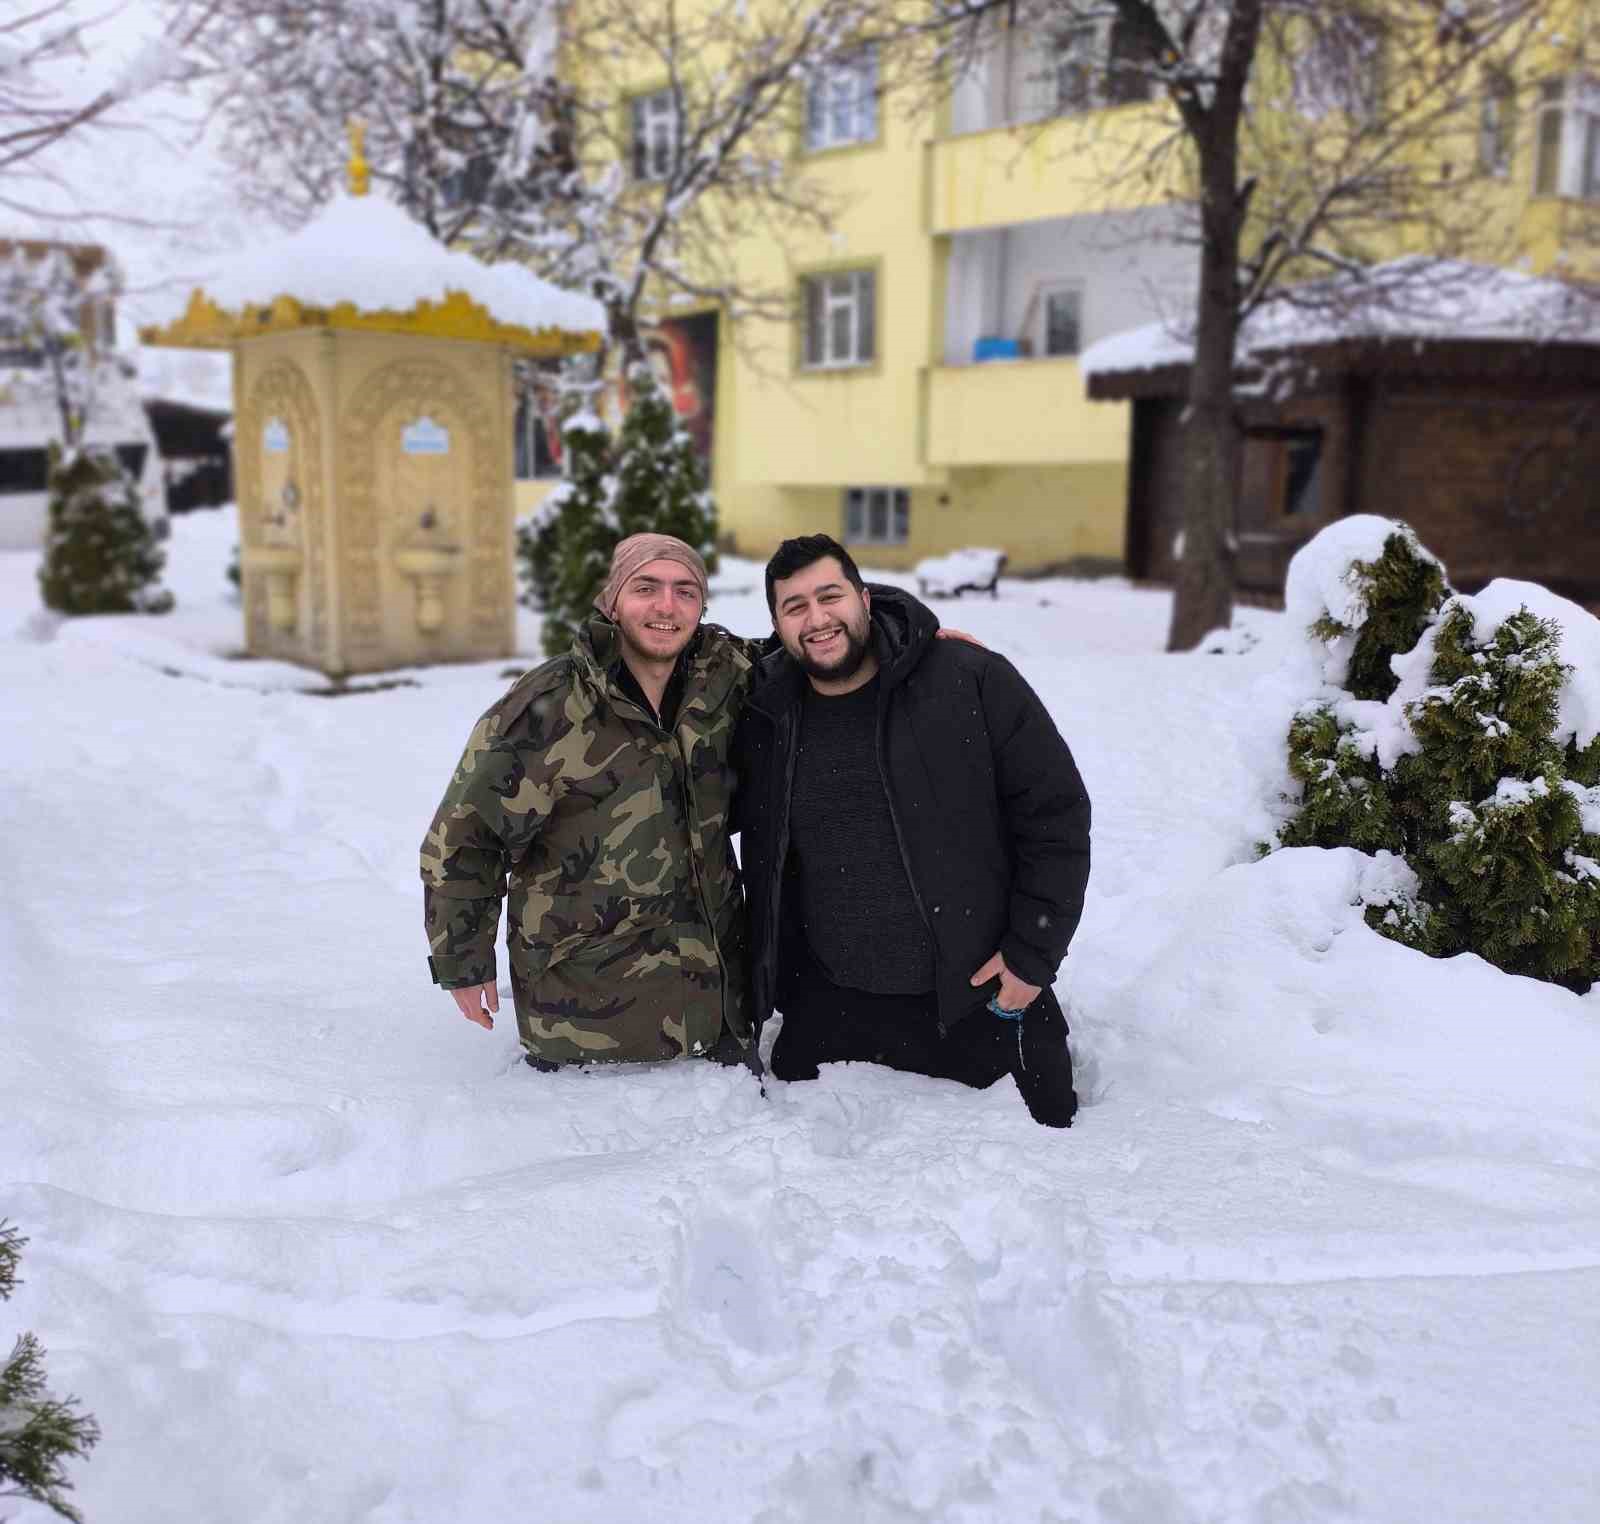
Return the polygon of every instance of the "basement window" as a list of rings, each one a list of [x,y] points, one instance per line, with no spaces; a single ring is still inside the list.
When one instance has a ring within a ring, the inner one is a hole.
[[[906,488],[856,487],[846,489],[844,496],[844,537],[846,544],[899,545],[907,543],[909,536],[910,493]]]

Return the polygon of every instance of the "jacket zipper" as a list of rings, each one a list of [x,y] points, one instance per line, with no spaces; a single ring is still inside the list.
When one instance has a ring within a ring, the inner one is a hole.
[[[876,720],[874,731],[874,749],[877,766],[907,881],[915,904],[929,936],[930,948],[935,964],[935,1003],[938,1010],[937,1023],[941,1039],[947,1033],[939,996],[940,965],[942,961],[940,947],[913,872],[893,794],[889,786],[883,753],[883,735],[886,727],[889,695],[883,694],[883,707]]]
[[[688,759],[675,732],[669,732],[653,714],[649,714],[634,700],[626,694],[617,694],[617,698],[631,707],[662,736],[667,738],[682,764],[682,783],[690,870],[696,896],[721,974],[721,999],[719,1007],[722,1025],[728,1025],[727,1002],[729,971],[722,954],[715,924],[705,897],[702,873],[695,857],[693,825],[695,804],[690,777]],[[702,1048],[693,1050],[698,1053],[710,1050]]]

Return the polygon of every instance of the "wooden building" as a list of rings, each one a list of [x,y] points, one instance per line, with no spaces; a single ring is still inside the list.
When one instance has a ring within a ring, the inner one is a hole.
[[[1537,581],[1581,602],[1600,603],[1600,343],[1461,337],[1324,340],[1255,350],[1252,359],[1288,382],[1271,401],[1240,397],[1245,434],[1236,512],[1238,591],[1249,601],[1281,601],[1287,564],[1297,548],[1337,517],[1364,512],[1405,521],[1444,563],[1453,586],[1471,592],[1499,575]],[[1127,557],[1132,576],[1170,582],[1182,516],[1181,435],[1189,366],[1170,363],[1154,367],[1096,370],[1088,380],[1091,398],[1134,403],[1127,508]]]

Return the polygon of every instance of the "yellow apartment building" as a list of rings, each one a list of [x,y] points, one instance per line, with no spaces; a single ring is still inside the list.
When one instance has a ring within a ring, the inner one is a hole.
[[[842,207],[831,236],[786,249],[753,241],[739,252],[740,267],[794,293],[793,323],[747,321],[736,343],[726,321],[717,326],[712,475],[724,536],[738,553],[763,559],[784,536],[826,529],[872,564],[903,567],[966,544],[1003,548],[1012,570],[1123,562],[1125,548],[1130,415],[1128,405],[1088,402],[1077,356],[1093,341],[1190,307],[1195,289],[1194,248],[1170,237],[1186,211],[1178,185],[1139,173],[1168,113],[1130,82],[1110,99],[1102,60],[1117,41],[1108,22],[1052,35],[997,28],[990,48],[934,115],[908,115],[880,86],[880,61],[870,47],[843,59],[811,83],[795,136],[796,169],[821,179]],[[1479,121],[1465,133],[1483,159],[1475,182],[1505,230],[1508,255],[1544,271],[1589,243],[1577,231],[1600,206],[1600,82],[1562,68],[1548,51],[1535,89],[1485,73]],[[630,100],[635,177],[672,144],[671,99],[644,71]]]

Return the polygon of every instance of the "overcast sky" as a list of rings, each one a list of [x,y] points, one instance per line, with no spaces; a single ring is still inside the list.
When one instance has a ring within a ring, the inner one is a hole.
[[[129,287],[123,304],[125,325],[159,319],[178,309],[224,251],[241,246],[260,231],[240,209],[234,185],[206,134],[204,100],[171,87],[153,89],[117,114],[112,128],[85,134],[63,146],[49,164],[53,184],[34,181],[7,189],[54,214],[46,220],[28,219],[13,212],[0,212],[0,231],[106,243],[122,262]],[[147,64],[161,36],[162,11],[155,0],[74,0],[85,21],[86,56],[56,68],[54,81],[69,99],[86,99],[107,83]]]

